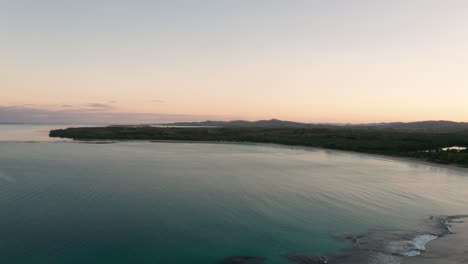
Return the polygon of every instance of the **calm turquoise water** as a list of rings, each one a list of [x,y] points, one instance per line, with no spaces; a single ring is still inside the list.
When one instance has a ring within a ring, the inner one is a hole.
[[[371,230],[408,229],[415,227],[421,219],[433,214],[456,214],[467,213],[468,187],[468,172],[333,151],[243,144],[211,144],[124,142],[113,144],[92,144],[64,142],[11,142],[6,135],[0,145],[0,263],[18,264],[29,263],[112,263],[116,264],[145,263],[216,263],[226,257],[239,255],[262,256],[267,258],[266,264],[289,263],[280,256],[290,253],[331,253],[346,247],[348,243],[335,238],[349,233],[360,234]]]

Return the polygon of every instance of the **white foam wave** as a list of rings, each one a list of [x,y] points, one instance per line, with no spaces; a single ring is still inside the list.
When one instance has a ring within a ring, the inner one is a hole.
[[[420,255],[422,251],[426,251],[425,245],[429,242],[439,237],[430,234],[421,235],[417,236],[411,240],[395,241],[390,242],[385,250],[389,253],[396,254],[409,257]]]
[[[424,235],[418,236],[413,239],[413,243],[415,244],[416,248],[420,250],[420,251],[424,251],[426,250],[425,245],[429,242],[433,240],[438,238],[438,236],[430,234],[428,234]]]

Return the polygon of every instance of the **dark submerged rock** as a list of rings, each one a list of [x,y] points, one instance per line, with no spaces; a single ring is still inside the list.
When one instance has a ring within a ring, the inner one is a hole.
[[[293,263],[302,264],[319,264],[328,263],[328,259],[326,257],[318,255],[297,254],[296,254],[290,254],[285,256],[286,259]]]
[[[265,260],[266,259],[262,257],[250,256],[232,256],[220,262],[220,264],[263,264]]]

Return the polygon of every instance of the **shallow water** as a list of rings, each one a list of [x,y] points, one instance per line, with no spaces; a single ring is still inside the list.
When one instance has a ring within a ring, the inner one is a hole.
[[[421,220],[431,215],[467,213],[466,202],[468,198],[468,172],[335,151],[246,144],[212,144],[123,142],[103,145],[60,142],[11,142],[7,140],[0,143],[0,263],[175,263],[216,263],[230,256],[260,256],[266,258],[266,264],[289,263],[283,256],[294,253],[325,254],[337,252],[351,243],[337,238],[349,234],[361,234],[376,230],[403,229],[417,228]]]
[[[77,127],[90,126],[92,125],[74,124],[53,124],[49,125],[39,124],[0,124],[0,141],[27,142],[34,141],[32,142],[43,141],[70,141],[66,139],[61,139],[53,138],[49,137],[50,130],[56,129],[60,129],[70,127]]]

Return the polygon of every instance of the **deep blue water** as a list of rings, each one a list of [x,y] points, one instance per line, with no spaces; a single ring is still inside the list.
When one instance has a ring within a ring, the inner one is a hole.
[[[29,263],[111,263],[115,264],[146,263],[182,263],[205,264],[216,263],[229,256],[244,255],[266,257],[269,264],[288,263],[282,256],[289,253],[333,253],[349,245],[346,241],[335,239],[348,233],[361,234],[371,230],[410,229],[416,226],[419,220],[435,214],[459,214],[467,212],[466,205],[468,198],[468,173],[463,170],[456,170],[335,151],[246,144],[212,144],[123,142],[112,144],[97,144],[62,142],[46,142],[35,138],[36,143],[11,140],[5,136],[0,143],[0,263],[18,264]]]

